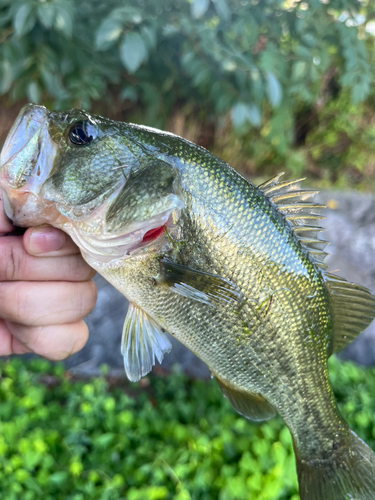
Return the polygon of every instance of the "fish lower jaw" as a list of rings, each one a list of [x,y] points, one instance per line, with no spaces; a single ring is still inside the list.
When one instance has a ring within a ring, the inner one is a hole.
[[[24,227],[28,227],[37,226],[43,224],[53,224],[60,216],[60,215],[54,206],[42,206],[38,197],[30,192],[21,190],[8,190],[2,186],[1,191],[1,197],[3,201],[3,207],[7,216],[15,226]]]

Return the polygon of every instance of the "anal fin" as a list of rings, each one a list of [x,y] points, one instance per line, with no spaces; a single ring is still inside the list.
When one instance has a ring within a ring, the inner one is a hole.
[[[130,302],[124,324],[121,345],[121,353],[123,354],[125,371],[128,378],[133,382],[137,381],[150,372],[157,359],[161,363],[165,353],[171,351],[171,345],[167,337],[161,327],[140,308]]]
[[[213,374],[215,377],[223,394],[229,401],[233,407],[238,413],[251,420],[256,421],[263,421],[272,418],[276,413],[274,409],[267,401],[264,397],[258,394],[243,390],[218,376]]]

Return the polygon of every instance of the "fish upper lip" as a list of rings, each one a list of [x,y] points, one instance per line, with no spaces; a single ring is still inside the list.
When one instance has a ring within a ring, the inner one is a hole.
[[[25,181],[30,176],[39,154],[38,139],[49,112],[43,106],[27,105],[21,110],[8,135],[0,154],[0,182],[5,185],[8,184],[15,188],[19,187],[12,177],[15,169],[12,169],[12,160],[16,161],[19,154],[23,151],[26,153],[25,164],[24,168],[16,175],[17,180],[24,177]],[[29,146],[30,152],[26,151]]]

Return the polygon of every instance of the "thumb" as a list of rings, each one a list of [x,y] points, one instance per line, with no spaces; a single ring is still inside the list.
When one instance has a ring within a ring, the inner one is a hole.
[[[79,249],[67,234],[60,230],[48,225],[43,225],[27,229],[25,233],[23,239],[25,249],[30,255],[39,256],[49,256],[51,257],[78,254],[79,253]]]

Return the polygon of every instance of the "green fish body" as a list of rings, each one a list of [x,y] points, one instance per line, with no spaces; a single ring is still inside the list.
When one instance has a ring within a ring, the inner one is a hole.
[[[28,106],[21,113],[9,135],[1,154],[0,179],[7,214],[18,225],[34,225],[47,222],[65,230],[79,246],[86,261],[127,297],[130,304],[124,327],[122,345],[126,373],[131,380],[139,380],[171,348],[165,330],[177,338],[207,364],[225,395],[238,412],[252,420],[265,420],[278,412],[290,430],[294,441],[301,500],[373,500],[375,496],[375,454],[350,429],[338,411],[329,380],[327,360],[332,353],[341,349],[367,327],[375,315],[375,300],[368,290],[325,272],[323,242],[317,238],[320,207],[310,201],[313,192],[300,190],[301,181],[281,181],[279,175],[257,188],[211,153],[179,137],[152,129],[108,120],[76,110],[65,113],[50,113],[42,107]]]

